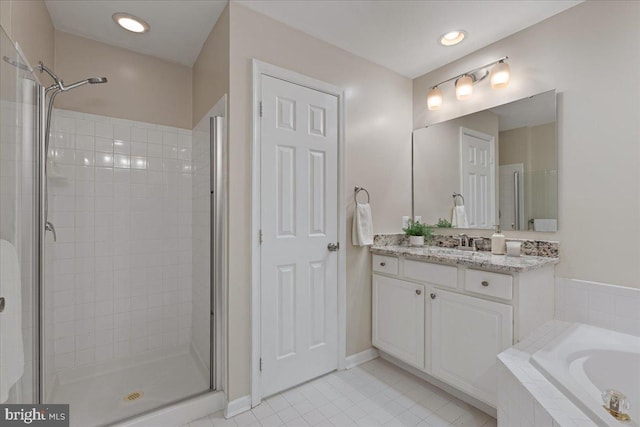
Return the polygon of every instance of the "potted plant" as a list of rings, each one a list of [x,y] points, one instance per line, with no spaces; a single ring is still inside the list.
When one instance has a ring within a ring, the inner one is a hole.
[[[424,224],[418,221],[414,221],[410,220],[407,228],[402,229],[409,237],[409,242],[410,246],[423,246],[424,244],[425,238],[429,238],[431,235],[431,229],[428,224]]]

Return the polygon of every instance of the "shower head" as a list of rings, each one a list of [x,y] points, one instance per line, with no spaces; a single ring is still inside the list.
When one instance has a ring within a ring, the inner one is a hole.
[[[55,82],[54,84],[47,88],[47,92],[54,90],[54,91],[59,92],[65,92],[72,89],[82,86],[86,84],[96,84],[107,83],[107,77],[96,77],[83,80],[74,83],[67,86],[65,86],[64,82],[51,70],[47,67],[41,62],[39,62],[38,67],[41,73],[46,72]]]

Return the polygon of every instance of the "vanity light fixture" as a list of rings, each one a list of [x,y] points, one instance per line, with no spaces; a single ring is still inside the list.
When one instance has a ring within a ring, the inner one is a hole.
[[[493,89],[499,89],[507,87],[509,83],[510,79],[510,68],[508,64],[503,61],[505,60],[501,60],[491,69],[490,76],[490,84]]]
[[[464,75],[455,81],[455,86],[456,98],[459,100],[465,100],[471,98],[473,91],[473,86],[474,80],[468,75]]]
[[[443,81],[433,86],[430,90],[427,96],[427,106],[429,110],[437,110],[443,105],[443,96],[439,87],[443,84],[451,81],[455,81],[456,98],[459,100],[465,100],[471,98],[474,84],[479,82],[490,76],[491,87],[494,89],[500,89],[508,86],[510,79],[510,70],[509,66],[505,61],[509,58],[506,56],[485,65],[471,70]]]
[[[428,94],[427,101],[429,111],[430,110],[435,110],[439,109],[443,102],[443,98],[441,90],[436,86],[431,89]]]
[[[137,34],[148,32],[150,29],[150,25],[142,19],[130,14],[122,12],[119,12],[112,15],[113,20],[121,27],[126,30]]]

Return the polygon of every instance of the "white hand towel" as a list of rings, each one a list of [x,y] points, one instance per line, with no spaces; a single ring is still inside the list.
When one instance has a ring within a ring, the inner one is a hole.
[[[457,205],[453,207],[452,216],[452,228],[469,228],[469,226],[464,205]]]
[[[0,240],[0,297],[5,297],[5,309],[0,314],[0,402],[6,402],[11,388],[24,374],[24,347],[22,333],[22,314],[21,291],[20,266],[16,250],[12,244],[5,240]]]
[[[355,246],[365,246],[373,244],[373,231],[371,209],[369,204],[362,204],[356,203],[356,207],[353,218],[352,237],[352,244]]]

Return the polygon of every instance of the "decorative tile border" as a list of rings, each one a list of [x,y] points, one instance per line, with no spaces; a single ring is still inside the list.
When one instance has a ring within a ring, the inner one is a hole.
[[[555,241],[550,241],[519,239],[505,239],[508,241],[518,241],[522,242],[521,253],[523,255],[555,258],[559,258],[559,242]],[[406,234],[380,234],[374,236],[374,245],[379,246],[403,246],[408,245],[408,239]],[[434,234],[426,245],[448,248],[456,248],[459,243],[456,236],[444,235],[440,235]],[[475,244],[479,251],[491,251],[491,238],[475,236],[469,236],[470,243],[476,242]]]

